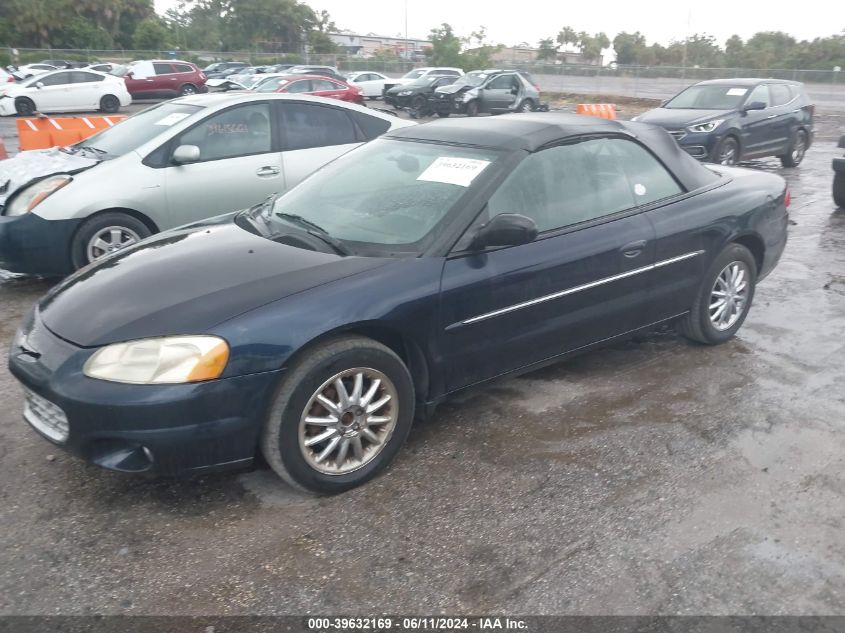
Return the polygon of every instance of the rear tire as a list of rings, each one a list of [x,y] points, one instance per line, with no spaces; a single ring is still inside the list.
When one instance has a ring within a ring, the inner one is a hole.
[[[451,113],[447,111],[438,111],[437,114],[440,118],[447,118],[449,117]]]
[[[845,209],[845,174],[836,172],[833,183],[833,198],[838,207]]]
[[[198,90],[197,87],[192,84],[186,84],[181,87],[179,92],[180,96],[186,96],[190,95],[197,94]]]
[[[721,344],[731,339],[742,325],[752,304],[756,285],[757,271],[756,259],[747,248],[739,244],[731,243],[718,255],[704,276],[700,289],[690,312],[679,321],[678,329],[681,334],[694,341],[709,345]],[[735,285],[731,279],[736,278]]]
[[[106,113],[110,114],[117,113],[120,108],[120,101],[116,96],[112,95],[106,95],[101,98],[100,105],[100,111]]]
[[[260,449],[271,468],[285,481],[293,487],[315,494],[334,494],[356,487],[373,478],[393,460],[407,437],[414,417],[415,395],[411,376],[401,359],[390,349],[374,340],[359,336],[342,336],[327,340],[305,351],[301,358],[289,368],[278,390],[261,434]],[[339,379],[343,385],[347,404],[333,410],[323,404],[336,405],[345,401],[336,384]],[[362,382],[356,397],[356,377],[362,373]],[[324,439],[314,439],[325,433]]]
[[[801,163],[806,152],[807,147],[807,135],[805,131],[798,129],[786,152],[780,159],[782,166],[787,168],[796,167]]]
[[[533,100],[529,99],[524,99],[519,105],[516,112],[525,113],[532,112],[535,110],[535,106]]]
[[[71,257],[74,268],[78,269],[111,253],[132,245],[152,234],[148,226],[138,219],[125,213],[117,212],[107,212],[92,217],[82,224],[74,236],[71,243]]]
[[[30,99],[26,97],[20,97],[15,100],[15,108],[18,115],[23,116],[32,116],[36,110],[34,102]]]

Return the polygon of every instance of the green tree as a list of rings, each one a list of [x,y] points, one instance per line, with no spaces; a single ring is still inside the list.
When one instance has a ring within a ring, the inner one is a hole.
[[[136,50],[162,50],[169,47],[170,32],[163,22],[157,18],[149,18],[139,23],[134,32],[132,39],[133,45]]]
[[[462,40],[455,34],[451,25],[444,23],[439,27],[434,29],[430,32],[430,39],[432,43],[430,58],[432,64],[436,66],[442,66],[461,67],[463,61],[461,56],[462,46]]]
[[[725,62],[728,67],[735,68],[741,66],[743,61],[744,43],[741,37],[735,34],[726,41],[725,48]]]
[[[577,44],[579,40],[578,35],[573,28],[567,26],[562,28],[559,32],[556,39],[559,45],[560,45],[565,49],[570,44]]]
[[[639,64],[645,63],[641,60],[647,47],[645,37],[638,31],[634,33],[620,32],[614,38],[612,43],[616,56],[617,63],[622,65]]]
[[[555,60],[557,56],[557,47],[553,38],[546,38],[539,41],[538,48],[537,59],[542,61],[549,60]]]

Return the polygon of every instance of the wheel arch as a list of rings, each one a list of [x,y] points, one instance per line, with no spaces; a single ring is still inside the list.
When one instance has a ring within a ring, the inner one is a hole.
[[[735,236],[730,242],[742,245],[750,251],[754,257],[758,275],[763,268],[765,260],[765,241],[758,235],[750,232]]]
[[[130,208],[117,206],[101,209],[87,216],[79,225],[74,233],[74,237],[84,224],[91,219],[107,213],[123,213],[132,217],[145,224],[150,231],[154,234],[160,232],[160,230],[152,219],[140,212]]]

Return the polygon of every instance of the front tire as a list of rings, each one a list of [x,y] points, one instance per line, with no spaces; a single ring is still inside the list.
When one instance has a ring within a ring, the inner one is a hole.
[[[796,167],[801,163],[806,152],[807,146],[807,133],[803,130],[798,130],[791,142],[787,150],[786,154],[780,157],[782,166],[787,168]]]
[[[469,117],[474,117],[478,115],[479,111],[478,102],[474,100],[467,103],[466,108],[466,115]]]
[[[35,112],[36,108],[34,103],[31,99],[24,97],[20,97],[15,100],[15,105],[16,113],[21,116],[32,116]]]
[[[694,341],[709,345],[721,344],[731,339],[743,324],[752,303],[756,285],[757,271],[756,261],[750,251],[740,244],[732,243],[727,246],[713,262],[704,277],[698,294],[690,311],[679,323],[678,328],[681,334]]]
[[[401,359],[390,349],[374,340],[359,336],[344,336],[330,339],[305,352],[302,358],[287,370],[261,434],[260,449],[271,468],[286,482],[296,488],[316,494],[334,494],[356,487],[373,478],[393,460],[407,437],[414,416],[415,396],[411,376]]]
[[[734,166],[739,162],[740,150],[738,141],[732,136],[726,136],[716,147],[713,154],[713,162],[719,164],[729,166]]]
[[[120,101],[116,96],[112,95],[106,95],[101,98],[100,105],[100,111],[109,114],[117,113],[120,108]]]
[[[450,116],[451,112],[447,111],[438,111],[437,113],[438,117],[443,118],[447,118]]]
[[[78,269],[90,263],[117,251],[132,245],[151,235],[150,229],[140,220],[127,214],[119,212],[107,212],[95,216],[87,220],[79,229],[74,236],[71,245],[71,257],[74,268]]]
[[[833,183],[833,198],[838,207],[845,209],[845,174],[836,172]]]

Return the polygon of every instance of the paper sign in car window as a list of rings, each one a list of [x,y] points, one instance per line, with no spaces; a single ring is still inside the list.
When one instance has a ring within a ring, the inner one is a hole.
[[[740,88],[730,88],[727,92],[728,97],[729,96],[742,96],[746,94],[747,90],[748,89]]]
[[[172,113],[155,122],[155,125],[166,126],[171,126],[189,116],[189,113]]]
[[[463,187],[468,187],[477,176],[489,165],[491,161],[454,157],[439,157],[416,179],[420,181],[426,181],[457,185]]]

